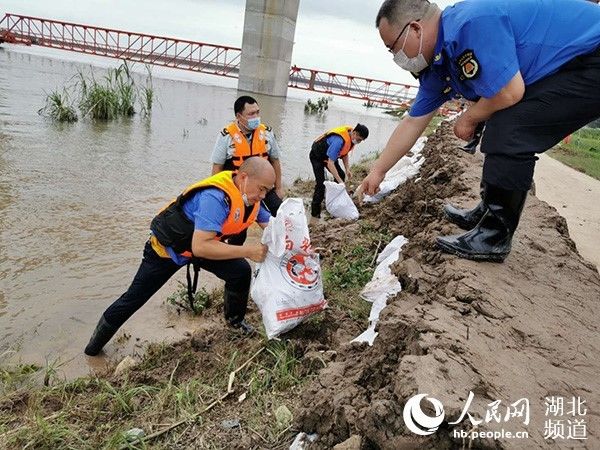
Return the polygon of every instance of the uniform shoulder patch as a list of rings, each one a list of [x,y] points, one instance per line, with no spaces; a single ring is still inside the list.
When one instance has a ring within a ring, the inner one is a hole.
[[[230,133],[228,133],[227,128],[223,128],[221,132],[222,136],[226,136]]]
[[[481,71],[481,67],[479,62],[476,57],[474,51],[470,49],[466,49],[462,54],[460,54],[456,60],[457,64],[460,69],[462,77],[463,76],[467,79],[473,79],[478,77]]]
[[[266,129],[266,131],[270,132],[272,131],[272,127],[268,126],[265,125]]]

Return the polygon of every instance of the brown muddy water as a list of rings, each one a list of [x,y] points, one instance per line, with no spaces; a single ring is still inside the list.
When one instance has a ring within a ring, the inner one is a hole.
[[[55,124],[36,113],[44,105],[45,93],[64,86],[80,70],[89,71],[93,58],[79,62],[62,60],[59,51],[46,55],[23,53],[20,49],[0,47],[0,366],[22,363],[51,364],[67,377],[85,374],[125,355],[141,352],[147,343],[180,338],[203,318],[180,314],[164,301],[186,277],[182,270],[123,326],[122,330],[131,338],[107,344],[107,356],[87,359],[82,351],[100,315],[128,286],[139,264],[150,221],[155,213],[185,186],[210,174],[210,152],[218,133],[233,117],[233,103],[237,95],[236,89],[205,84],[207,79],[188,73],[189,82],[154,77],[156,103],[150,120],[139,117],[107,123],[84,120],[74,124]],[[359,103],[336,99],[324,117],[305,116],[303,98],[278,99],[259,96],[262,120],[274,128],[283,152],[282,163],[285,182],[289,185],[298,177],[312,177],[308,156],[311,141],[324,130],[345,123],[365,122],[371,131],[369,139],[354,151],[354,162],[363,155],[382,148],[397,123],[379,111],[363,108]],[[214,286],[217,281],[203,274],[200,284]],[[220,84],[220,77],[213,77],[208,83]],[[307,95],[290,90],[289,96]],[[176,73],[166,71],[158,76],[169,76]],[[103,69],[95,68],[100,77]]]

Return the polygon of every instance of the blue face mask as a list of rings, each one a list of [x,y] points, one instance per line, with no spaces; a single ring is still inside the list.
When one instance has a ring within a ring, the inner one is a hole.
[[[248,129],[253,130],[257,129],[261,122],[260,116],[255,118],[252,118],[247,120],[247,125]]]

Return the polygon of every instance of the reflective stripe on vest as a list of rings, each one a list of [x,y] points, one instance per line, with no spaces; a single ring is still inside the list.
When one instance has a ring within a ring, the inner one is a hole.
[[[334,134],[339,136],[343,139],[344,143],[338,157],[341,158],[347,155],[351,151],[353,147],[352,140],[350,133],[353,129],[353,127],[346,125],[337,127],[330,130],[318,137],[314,142],[317,142],[323,139],[325,139]]]
[[[255,156],[259,156],[267,159],[269,155],[267,149],[266,133],[268,128],[262,122],[257,129],[253,131],[251,144],[250,145],[245,135],[240,130],[236,122],[231,122],[225,129],[230,136],[235,147],[232,159],[233,165],[235,169],[239,168],[245,159]]]

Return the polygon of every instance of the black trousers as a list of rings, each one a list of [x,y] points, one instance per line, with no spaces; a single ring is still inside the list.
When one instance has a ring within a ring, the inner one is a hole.
[[[325,179],[326,163],[323,159],[311,152],[310,156],[310,160],[313,170],[315,178],[315,186],[311,206],[311,216],[319,219],[322,207],[322,203],[325,197],[325,188],[324,183]],[[341,178],[345,181],[345,172],[341,167],[338,160],[335,161],[335,166]]]
[[[567,63],[557,72],[526,87],[525,94],[522,100],[513,106],[495,113],[487,122],[480,151],[485,155],[482,180],[489,184],[510,190],[527,190],[531,187],[535,164],[538,158],[535,154],[544,152],[555,145],[567,136],[600,116],[600,48],[593,53],[577,57]]]
[[[105,320],[114,327],[119,327],[127,320],[141,307],[182,267],[176,264],[169,258],[162,258],[156,254],[148,240],[145,246],[141,264],[128,290],[111,305],[107,309],[104,313]],[[214,274],[219,278],[225,281],[225,289],[229,291],[244,294],[247,303],[247,299],[251,278],[251,268],[248,262],[242,258],[226,260],[209,260],[198,258],[198,263],[201,268]],[[246,311],[246,303],[237,305],[228,305],[227,311],[232,317],[239,316],[243,317]]]
[[[277,194],[273,188],[266,195],[263,201],[263,205],[267,208],[273,217],[275,217],[279,208],[282,203],[282,201]],[[227,239],[227,243],[231,245],[236,245],[240,246],[244,244],[247,237],[247,229],[242,232]]]

